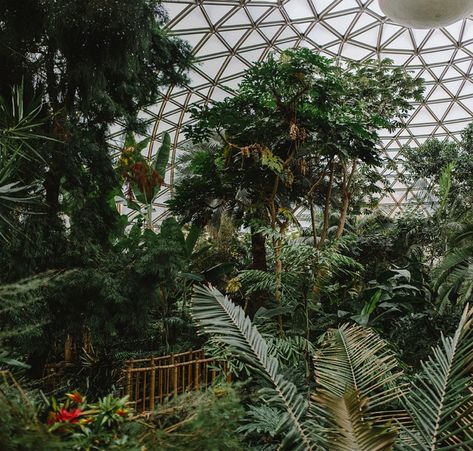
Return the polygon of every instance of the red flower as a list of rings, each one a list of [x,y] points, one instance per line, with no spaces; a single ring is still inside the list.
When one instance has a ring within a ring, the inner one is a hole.
[[[64,423],[76,423],[79,421],[79,417],[83,414],[82,410],[78,408],[70,410],[64,409],[66,408],[61,408],[58,412],[50,414],[48,421],[49,425],[59,422]]]

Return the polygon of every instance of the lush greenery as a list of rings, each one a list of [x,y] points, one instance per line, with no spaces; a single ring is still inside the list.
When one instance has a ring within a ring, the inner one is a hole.
[[[466,127],[460,142],[429,140],[418,148],[402,149],[405,181],[423,187],[428,215],[406,210],[394,217],[383,216],[377,202],[390,189],[379,169],[389,163],[378,145],[380,129],[395,130],[409,114],[411,101],[422,99],[423,83],[386,60],[339,65],[307,49],[289,49],[249,68],[239,88],[224,101],[192,110],[193,120],[186,130],[189,145],[176,162],[178,173],[167,219],[157,222],[154,208],[162,189],[172,149],[171,136],[162,134],[152,159],[145,157],[150,141],[141,137],[147,130],[139,118],[140,109],[156,101],[162,87],[184,83],[193,58],[189,45],[165,32],[166,14],[158,0],[85,2],[68,0],[12,1],[0,5],[0,63],[5,69],[0,75],[0,444],[1,450],[58,449],[97,450],[107,449],[309,450],[472,449],[473,273],[472,161],[473,126]],[[207,389],[175,397],[145,416],[123,395],[125,360],[203,348],[208,357],[226,362],[234,383],[215,383]],[[107,138],[110,128],[118,122],[124,130],[119,156]],[[128,208],[130,216],[118,214],[117,201]]]

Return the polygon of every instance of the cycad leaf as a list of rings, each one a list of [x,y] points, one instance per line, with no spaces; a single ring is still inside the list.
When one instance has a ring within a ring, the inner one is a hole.
[[[369,329],[354,325],[345,325],[337,329],[329,330],[326,335],[326,340],[315,356],[314,360],[316,380],[319,388],[330,393],[335,396],[341,398],[348,392],[359,392],[364,397],[368,398],[371,409],[379,408],[402,396],[402,391],[398,383],[401,372],[397,371],[398,363],[386,342],[379,337],[376,333]]]
[[[278,361],[268,353],[268,345],[242,309],[234,304],[213,287],[196,287],[194,294],[192,306],[192,315],[205,332],[231,347],[234,352],[269,383],[272,389],[264,390],[270,404],[282,408],[285,412],[279,426],[279,432],[285,432],[285,440],[283,444],[287,449],[296,450],[313,450],[315,446],[305,429],[303,419],[307,409],[307,403],[297,391],[296,387],[279,373]]]
[[[340,398],[327,392],[322,391],[313,399],[325,410],[331,429],[327,433],[327,449],[331,451],[384,451],[391,450],[398,434],[387,427],[373,425],[366,421],[366,408],[369,400],[358,391],[348,392]]]
[[[411,392],[406,399],[406,407],[415,425],[415,429],[405,431],[415,441],[414,445],[400,445],[400,449],[445,451],[449,450],[473,450],[473,384],[471,375],[473,368],[473,308],[466,306],[457,330],[453,337],[442,337],[442,344],[433,349],[433,354],[428,361],[422,363],[422,373],[416,378]]]

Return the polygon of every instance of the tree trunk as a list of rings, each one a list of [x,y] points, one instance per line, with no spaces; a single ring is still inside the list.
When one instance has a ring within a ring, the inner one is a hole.
[[[352,186],[352,184],[357,168],[357,161],[354,159],[351,170],[349,175],[347,175],[347,166],[343,164],[343,184],[341,188],[343,197],[341,206],[340,211],[340,217],[338,226],[336,234],[336,238],[339,239],[344,232],[348,214],[348,210],[350,202],[351,195],[350,191]]]
[[[267,271],[266,247],[265,246],[266,238],[262,232],[254,232],[253,229],[251,234],[252,254],[252,262],[251,269],[263,271]],[[266,306],[267,296],[265,292],[254,292],[247,305],[248,307],[247,313],[252,319],[260,308]]]
[[[55,172],[53,168],[51,168],[46,175],[43,185],[45,189],[45,198],[48,209],[48,213],[53,215],[57,213],[59,209],[60,179],[60,175]]]
[[[316,248],[317,246],[317,231],[316,218],[316,214],[314,204],[312,200],[310,202],[311,226],[312,226],[313,246]]]
[[[252,254],[252,269],[267,271],[267,266],[266,249],[265,245],[266,239],[262,232],[253,232],[253,230],[251,234]]]
[[[326,196],[324,210],[323,227],[320,239],[318,246],[318,249],[321,249],[327,237],[328,233],[329,224],[330,216],[330,209],[332,192],[334,177],[335,167],[333,162],[332,164],[330,172],[329,184]]]
[[[273,243],[275,264],[275,302],[278,307],[281,307],[282,301],[282,278],[283,266],[281,258],[281,252],[283,243],[281,238],[273,239]],[[278,325],[281,336],[284,334],[283,327],[282,315],[280,313],[278,316]]]
[[[338,226],[336,234],[336,238],[339,239],[342,235],[344,233],[345,225],[347,220],[350,195],[348,192],[344,192],[343,195],[342,204],[340,210],[340,217]]]

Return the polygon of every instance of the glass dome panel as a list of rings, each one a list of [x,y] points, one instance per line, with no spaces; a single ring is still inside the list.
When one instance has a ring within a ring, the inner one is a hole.
[[[406,28],[393,23],[382,13],[377,0],[249,0],[243,2],[235,0],[174,0],[162,2],[170,18],[169,32],[189,41],[194,48],[198,63],[191,73],[189,86],[171,88],[162,94],[159,104],[148,108],[144,113],[149,117],[151,142],[149,153],[150,157],[164,130],[172,132],[174,148],[167,179],[172,186],[176,156],[183,151],[184,136],[181,128],[190,120],[186,110],[194,103],[209,103],[220,100],[236,88],[245,69],[254,62],[262,60],[271,52],[293,47],[308,47],[339,61],[346,59],[363,60],[377,58],[389,58],[418,77],[424,77],[427,85],[424,102],[415,104],[411,116],[405,121],[406,127],[392,133],[382,132],[382,145],[388,157],[395,157],[403,144],[418,146],[430,136],[458,138],[462,130],[470,122],[473,112],[473,84],[470,80],[473,69],[473,22],[471,17],[444,28],[433,30],[419,30]],[[407,188],[398,179],[399,170],[390,175],[394,192],[386,195],[382,202],[383,211],[392,214],[405,206],[416,202],[422,204],[429,200],[420,183]],[[164,215],[163,202],[173,189],[171,185],[156,209],[157,218]]]

